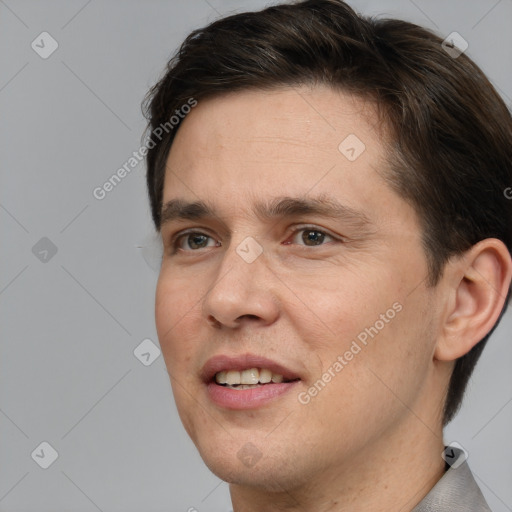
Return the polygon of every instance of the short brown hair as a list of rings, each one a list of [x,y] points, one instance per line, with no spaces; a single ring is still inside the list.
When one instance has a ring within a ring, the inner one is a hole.
[[[190,33],[168,65],[164,75],[146,96],[143,107],[150,132],[167,123],[176,110],[193,98],[197,101],[235,91],[321,83],[375,102],[380,116],[392,133],[392,143],[389,149],[389,171],[385,177],[392,188],[415,208],[421,221],[423,244],[429,267],[429,286],[436,285],[449,258],[462,253],[482,239],[494,237],[503,241],[512,253],[512,200],[507,200],[504,193],[512,184],[512,119],[510,111],[479,67],[464,53],[455,59],[444,50],[441,37],[424,28],[401,20],[364,17],[340,0],[308,0],[269,7],[261,11],[232,15]],[[150,148],[147,154],[147,183],[153,220],[159,231],[166,160],[179,123]],[[488,338],[501,319],[510,298],[510,289],[500,318],[489,334],[456,362],[447,393],[443,420],[446,425],[459,409],[468,380]]]

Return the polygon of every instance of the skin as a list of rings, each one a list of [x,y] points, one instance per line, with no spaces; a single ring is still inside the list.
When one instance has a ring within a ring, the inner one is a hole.
[[[465,353],[487,333],[497,319],[511,273],[510,255],[501,242],[489,238],[462,257],[450,260],[437,287],[427,287],[427,261],[421,245],[421,232],[416,212],[387,185],[382,176],[386,166],[383,142],[387,135],[376,119],[374,105],[323,86],[311,88],[280,88],[271,92],[245,91],[200,101],[180,126],[167,160],[163,199],[205,200],[216,206],[216,217],[196,220],[174,220],[161,225],[164,255],[156,292],[156,326],[178,410],[184,426],[210,470],[229,483],[235,512],[265,511],[411,511],[444,473],[442,426],[443,401],[455,359]],[[302,378],[293,391],[255,410],[229,410],[213,404],[198,373],[208,358],[218,354],[236,355],[248,352],[264,355],[297,372]],[[350,220],[308,214],[264,220],[253,214],[253,204],[280,196],[314,197],[324,193],[366,216],[370,223],[365,228]],[[348,349],[363,330],[373,325],[397,302],[402,308],[306,405],[298,400]],[[348,134],[355,134],[367,147],[355,161],[349,161],[337,148]],[[248,236],[256,240],[264,251],[249,264],[235,250]],[[236,453],[250,441],[262,456],[252,467],[245,466]],[[197,234],[178,238],[173,249],[171,239],[189,229]],[[306,237],[313,230],[314,242]]]

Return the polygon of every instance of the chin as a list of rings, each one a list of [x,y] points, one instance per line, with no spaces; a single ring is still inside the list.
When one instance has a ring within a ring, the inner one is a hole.
[[[219,450],[219,444],[212,443],[207,446],[197,446],[201,457],[208,468],[219,478],[231,484],[250,487],[271,492],[281,492],[285,490],[290,490],[307,481],[307,476],[301,479],[297,471],[297,465],[293,458],[282,453],[274,453],[270,456],[258,453],[254,447],[247,443],[241,448],[235,448],[236,443],[233,439],[230,446]]]
[[[270,492],[280,492],[291,489],[297,485],[297,480],[289,474],[284,475],[282,469],[269,469],[262,463],[258,467],[248,468],[234,462],[232,464],[228,463],[207,462],[203,459],[208,467],[217,477],[230,484],[253,488]]]

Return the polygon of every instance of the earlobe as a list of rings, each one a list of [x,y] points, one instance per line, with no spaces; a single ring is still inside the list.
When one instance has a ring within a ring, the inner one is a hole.
[[[452,280],[449,288],[450,298],[447,302],[445,313],[434,355],[435,359],[442,361],[452,361],[466,354],[482,339],[488,334],[497,321],[502,310],[510,285],[512,273],[512,260],[507,248],[502,241],[495,239],[485,239],[475,245],[456,261],[447,264],[447,271],[442,279]]]

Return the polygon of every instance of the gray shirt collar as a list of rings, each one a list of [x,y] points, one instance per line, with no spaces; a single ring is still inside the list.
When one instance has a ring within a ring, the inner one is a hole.
[[[437,483],[425,497],[411,512],[466,512],[470,511],[477,512],[491,512],[480,489],[475,480],[465,459],[464,451],[458,448],[447,446],[444,453],[453,454],[454,456],[449,468]]]

